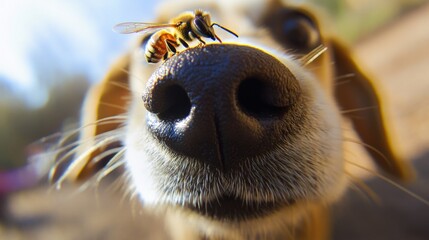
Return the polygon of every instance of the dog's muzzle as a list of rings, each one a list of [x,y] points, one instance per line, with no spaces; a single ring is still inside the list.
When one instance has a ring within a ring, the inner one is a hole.
[[[283,139],[282,135],[292,132],[287,123],[289,117],[288,113],[300,95],[300,87],[294,76],[280,61],[268,54],[258,49],[246,46],[227,44],[213,44],[202,47],[191,48],[169,59],[157,69],[148,82],[143,96],[144,104],[148,111],[147,126],[150,132],[160,141],[170,148],[173,152],[214,167],[222,171],[228,171],[236,167],[247,158],[265,154],[278,145],[278,139]]]

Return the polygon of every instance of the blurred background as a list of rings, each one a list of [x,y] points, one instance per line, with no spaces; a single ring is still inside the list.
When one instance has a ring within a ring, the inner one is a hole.
[[[0,28],[2,32],[0,40],[0,110],[1,114],[0,127],[1,136],[0,143],[0,169],[15,167],[25,164],[26,158],[24,148],[30,143],[42,137],[61,130],[65,123],[77,121],[79,107],[84,93],[90,84],[102,78],[110,64],[121,52],[125,50],[131,37],[117,34],[112,31],[112,26],[122,21],[148,21],[154,18],[154,1],[147,0],[139,1],[108,1],[93,0],[85,1],[49,0],[38,2],[27,0],[8,1],[0,0]]]
[[[46,239],[44,234],[61,233],[66,228],[84,230],[95,233],[84,238],[80,235],[65,235],[61,238],[52,239],[133,239],[132,235],[124,237],[113,230],[104,234],[105,213],[102,206],[116,203],[117,196],[108,194],[104,199],[111,199],[101,204],[101,208],[91,209],[93,217],[84,222],[76,223],[79,213],[71,209],[60,214],[62,228],[56,228],[51,222],[58,217],[49,216],[64,206],[55,204],[62,193],[52,193],[51,198],[43,198],[46,189],[30,188],[31,183],[18,185],[16,189],[2,185],[2,176],[6,178],[8,173],[24,168],[29,154],[36,150],[29,145],[41,138],[74,126],[79,120],[79,109],[88,86],[101,79],[111,63],[126,49],[133,37],[112,32],[111,27],[119,22],[130,21],[151,22],[156,13],[155,5],[158,1],[142,0],[138,1],[124,0],[103,1],[99,0],[46,0],[42,1],[22,0],[7,1],[0,0],[0,223],[0,239]],[[379,79],[378,83],[387,95],[388,111],[402,151],[418,168],[420,175],[416,183],[408,188],[429,199],[429,152],[429,128],[426,123],[429,116],[429,78],[429,26],[429,0],[332,0],[314,1],[331,18],[332,28],[351,45],[364,68]],[[351,232],[359,239],[403,239],[393,229],[391,238],[382,238],[378,236],[359,238],[363,228],[371,228],[373,232],[381,231],[374,222],[386,222],[385,218],[377,217],[382,214],[406,219],[410,224],[404,231],[409,232],[408,239],[429,239],[429,234],[421,229],[429,228],[429,207],[411,198],[388,184],[368,181],[376,193],[386,194],[388,199],[405,198],[408,202],[388,203],[382,207],[365,204],[351,193],[346,203],[338,207],[335,213],[336,221],[343,223],[336,226],[335,238],[339,239]],[[351,218],[347,210],[358,206],[371,212],[382,210],[371,218],[367,225],[359,226],[366,216]],[[68,196],[66,201],[72,202],[78,206],[93,202],[93,197],[84,195],[77,198]],[[116,223],[119,228],[140,228],[136,223]],[[390,219],[383,227],[403,222]],[[393,214],[389,207],[403,209]],[[161,236],[155,234],[144,239],[156,239]],[[159,223],[154,219],[146,228]],[[420,212],[421,218],[416,217],[415,212]]]

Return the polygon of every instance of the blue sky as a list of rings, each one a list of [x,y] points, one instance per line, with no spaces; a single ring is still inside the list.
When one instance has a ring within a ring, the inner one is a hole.
[[[125,49],[133,37],[114,33],[111,29],[117,23],[127,21],[153,21],[155,0],[142,0],[138,1],[124,0],[103,1],[99,0],[16,0],[10,1],[0,0],[0,87],[11,95],[18,96],[30,107],[38,107],[43,105],[48,98],[48,90],[52,85],[65,80],[66,76],[79,75],[87,77],[91,81],[95,81],[101,78],[111,62]]]

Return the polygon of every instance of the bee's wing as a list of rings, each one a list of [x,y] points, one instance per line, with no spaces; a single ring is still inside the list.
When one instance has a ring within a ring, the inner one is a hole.
[[[180,25],[180,24],[175,23],[163,24],[152,23],[132,22],[123,22],[125,23],[120,23],[116,25],[113,27],[113,31],[122,34],[126,34],[142,32],[150,31],[156,29],[166,28],[171,27],[176,27]]]

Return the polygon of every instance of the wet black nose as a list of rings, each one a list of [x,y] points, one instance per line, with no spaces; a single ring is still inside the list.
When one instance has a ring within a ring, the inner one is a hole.
[[[144,104],[148,111],[146,121],[147,127],[154,137],[175,154],[199,161],[224,171],[237,166],[246,159],[267,153],[280,145],[285,135],[293,133],[293,122],[297,116],[291,113],[296,106],[300,95],[300,88],[298,82],[288,68],[274,57],[260,50],[251,47],[225,44],[214,44],[199,48],[189,49],[171,58],[161,65],[148,81],[143,97]]]

